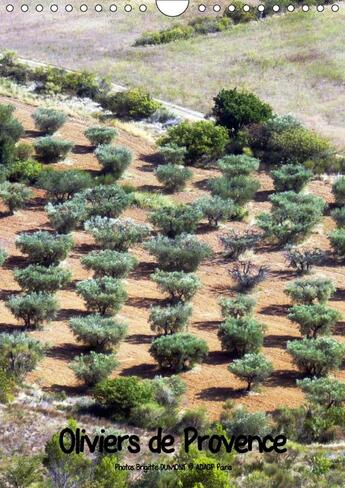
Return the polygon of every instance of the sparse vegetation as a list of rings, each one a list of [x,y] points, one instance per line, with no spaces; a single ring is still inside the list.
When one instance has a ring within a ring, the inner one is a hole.
[[[231,276],[236,283],[239,291],[248,291],[252,289],[265,280],[268,274],[268,269],[264,266],[256,266],[252,261],[248,260],[246,261],[241,261],[235,264],[229,272]]]
[[[226,235],[220,236],[220,240],[225,248],[225,253],[226,257],[236,259],[242,254],[246,251],[252,249],[259,242],[262,237],[259,233],[254,231],[248,230],[243,233],[239,233],[231,229]]]
[[[325,254],[322,250],[317,248],[313,249],[305,249],[294,247],[288,247],[286,251],[286,259],[290,267],[296,270],[297,274],[306,274],[310,272],[313,266],[322,264],[322,263],[325,258]]]

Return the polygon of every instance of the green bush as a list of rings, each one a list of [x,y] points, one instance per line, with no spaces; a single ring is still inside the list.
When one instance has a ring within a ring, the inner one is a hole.
[[[101,99],[101,103],[102,107],[111,112],[118,117],[123,118],[142,119],[151,116],[161,105],[153,99],[150,94],[143,89],[139,88],[132,88],[128,90],[111,94]]]
[[[8,208],[10,214],[12,215],[16,211],[25,207],[27,203],[32,196],[31,190],[24,185],[20,183],[15,183],[5,182],[0,185],[0,199]]]
[[[315,338],[319,335],[329,335],[333,326],[341,319],[341,315],[337,310],[322,304],[312,304],[310,305],[301,305],[293,306],[289,311],[288,318],[299,325],[301,335],[311,338]]]
[[[269,377],[273,370],[272,363],[265,358],[265,356],[259,353],[248,353],[243,356],[243,358],[235,360],[228,368],[231,373],[238,377],[242,380],[247,382],[247,386],[246,390],[250,391],[253,383],[260,383]]]
[[[222,316],[226,319],[231,317],[237,319],[247,316],[251,315],[256,303],[255,299],[250,296],[241,294],[237,294],[234,298],[221,297],[219,301],[221,308]]]
[[[101,315],[117,313],[128,296],[121,281],[117,279],[106,276],[98,279],[89,279],[78,282],[76,286],[76,290],[79,295],[81,295],[84,300],[89,311],[95,311],[101,314]]]
[[[92,351],[86,355],[82,354],[74,358],[74,360],[69,365],[75,374],[78,380],[83,381],[88,386],[93,386],[105,379],[110,375],[119,364],[114,355],[109,355]]]
[[[293,247],[288,247],[286,251],[286,259],[289,266],[296,270],[297,274],[304,274],[309,273],[313,266],[321,264],[325,257],[325,252],[318,248],[312,249],[300,249]]]
[[[212,113],[215,118],[217,123],[227,128],[232,133],[236,133],[241,129],[247,125],[266,121],[272,116],[272,108],[266,103],[262,101],[253,93],[235,88],[228,90],[222,89],[214,99],[215,104],[213,108]],[[247,14],[242,11],[243,16]]]
[[[322,198],[309,194],[300,194],[290,191],[272,195],[270,199],[272,203],[272,209],[271,214],[264,213],[257,216],[257,225],[264,231],[266,238],[278,241],[279,245],[298,241],[303,239],[311,233],[313,229],[321,220],[325,206],[325,202]]]
[[[40,158],[43,162],[48,163],[56,163],[64,159],[74,146],[71,142],[60,139],[55,138],[51,136],[46,136],[44,137],[40,137],[35,143],[35,150],[38,158]]]
[[[316,302],[316,303],[325,304],[335,292],[336,288],[332,280],[325,278],[313,278],[309,279],[299,279],[289,284],[284,291],[291,298],[294,303],[310,305]]]
[[[207,357],[208,351],[207,343],[204,340],[187,333],[177,333],[172,335],[162,336],[155,339],[152,343],[149,352],[157,362],[161,368],[166,368],[178,372],[192,368],[195,364],[200,363]]]
[[[57,265],[66,258],[73,245],[73,239],[68,235],[52,234],[46,231],[39,231],[32,233],[22,233],[16,240],[16,245],[22,253],[27,255],[31,263],[40,264],[44,266]]]
[[[184,205],[183,204],[170,207],[163,207],[152,212],[149,217],[150,222],[165,235],[172,238],[184,233],[194,233],[202,217],[202,213],[196,206],[190,205]]]
[[[197,269],[201,262],[212,255],[212,250],[208,245],[200,241],[192,235],[183,234],[173,239],[163,236],[159,236],[149,241],[145,244],[145,248],[158,260],[159,267],[165,271],[176,271],[193,272]]]
[[[241,175],[236,177],[228,178],[224,176],[214,178],[209,181],[209,187],[213,195],[216,195],[224,199],[231,199],[236,205],[243,205],[253,199],[255,194],[260,189],[260,184],[258,180],[250,176]]]
[[[245,155],[246,154],[235,155],[231,154],[224,157],[218,161],[218,166],[223,175],[230,179],[237,176],[247,176],[256,171],[258,171],[260,163],[258,159]]]
[[[145,32],[140,38],[135,41],[135,46],[156,45],[163,44],[183,39],[187,39],[193,36],[194,32],[193,27],[186,25],[177,25],[167,29],[157,32]]]
[[[155,175],[160,183],[164,185],[165,190],[172,193],[177,191],[181,191],[186,185],[187,181],[191,179],[193,175],[191,170],[182,166],[174,164],[166,164],[164,165],[160,165],[155,171]]]
[[[123,175],[124,171],[128,168],[132,161],[133,157],[132,153],[129,149],[122,147],[115,147],[109,144],[102,144],[97,147],[95,151],[96,156],[103,169],[103,173],[110,174],[116,179],[119,179]]]
[[[176,433],[182,434],[185,428],[189,428],[192,427],[196,429],[200,432],[205,432],[209,426],[208,411],[204,408],[200,407],[200,408],[185,410],[182,415],[178,423],[175,427]]]
[[[64,125],[67,120],[67,116],[64,112],[53,109],[47,108],[39,108],[31,115],[35,123],[35,127],[40,131],[47,135],[51,135]]]
[[[3,266],[8,256],[8,255],[7,251],[1,248],[0,249],[0,267]]]
[[[224,153],[225,148],[229,141],[228,135],[226,129],[216,125],[212,121],[202,121],[193,122],[181,122],[180,124],[168,129],[167,134],[158,141],[160,146],[164,146],[167,144],[174,144],[180,147],[186,148],[186,152],[185,159],[186,163],[192,165],[204,163],[208,163],[214,161]]]
[[[41,174],[36,186],[47,191],[47,195],[50,200],[60,203],[70,199],[79,192],[93,185],[93,180],[91,175],[85,171],[79,170],[70,170],[54,171],[50,170]]]
[[[332,187],[332,190],[334,195],[335,201],[337,205],[345,205],[345,177],[340,177],[338,178],[337,178]]]
[[[155,332],[158,335],[166,335],[184,331],[191,316],[192,312],[192,308],[191,304],[181,303],[167,305],[164,307],[156,306],[151,308],[149,319],[151,326],[151,330]]]
[[[333,219],[335,220],[338,227],[345,227],[345,206],[343,206],[332,211],[331,214]]]
[[[93,394],[97,402],[101,405],[109,409],[110,412],[127,418],[133,408],[153,401],[153,384],[148,380],[143,380],[135,376],[130,376],[126,377],[119,377],[115,379],[107,379],[97,384],[94,390]]]
[[[221,32],[231,28],[233,23],[230,18],[226,17],[198,17],[189,22],[189,25],[193,27],[195,34],[203,35],[211,33]]]
[[[228,436],[238,436],[242,435],[249,436],[264,436],[269,434],[270,428],[267,414],[263,412],[248,412],[245,408],[241,407],[232,412],[223,414],[221,419],[221,423],[225,429]]]
[[[127,193],[120,187],[114,184],[110,185],[100,185],[94,188],[90,188],[78,194],[77,197],[83,201],[87,212],[88,217],[99,216],[103,217],[116,218],[126,209],[130,206],[133,201],[133,196]]]
[[[271,172],[272,177],[274,182],[275,191],[278,192],[293,191],[297,193],[301,191],[305,186],[313,177],[313,173],[302,165],[298,164],[286,164],[279,168]]]
[[[260,233],[250,230],[241,233],[231,230],[226,235],[220,236],[220,240],[224,247],[226,256],[230,258],[236,259],[242,254],[248,250],[253,249],[256,245],[262,238]]]
[[[233,0],[231,4],[235,7],[235,10],[232,12],[228,9],[225,10],[224,15],[232,19],[232,20],[235,24],[246,23],[255,20],[257,20],[255,9],[254,7],[251,7],[249,11],[244,11],[243,8],[246,4],[246,3],[240,0]]]
[[[0,369],[0,404],[6,404],[14,399],[14,393],[16,388],[16,384],[12,375],[6,372],[2,369]]]
[[[167,272],[158,269],[151,276],[152,280],[156,283],[161,291],[168,294],[170,301],[174,302],[181,301],[185,302],[191,300],[201,286],[201,282],[197,276],[191,273],[186,273],[183,271],[177,271]]]
[[[34,153],[34,148],[32,144],[27,142],[18,142],[15,147],[15,160],[23,162],[32,158]]]
[[[330,233],[329,237],[331,245],[335,253],[341,260],[345,260],[345,229],[343,228],[339,228]]]
[[[204,218],[207,218],[209,225],[215,228],[217,228],[220,221],[225,221],[235,217],[238,212],[238,208],[231,199],[224,199],[218,196],[209,197],[203,197],[195,202],[195,206],[200,209],[202,213]]]
[[[81,227],[83,222],[87,218],[87,214],[83,200],[75,197],[74,199],[68,200],[63,203],[54,205],[50,202],[45,206],[45,210],[49,219],[49,222],[56,232],[63,234],[67,234]]]
[[[48,322],[55,319],[58,309],[58,303],[54,296],[43,292],[32,292],[25,295],[12,295],[6,303],[6,306],[18,320],[21,320],[26,328],[41,328],[44,322]]]
[[[336,379],[324,377],[318,378],[306,378],[302,380],[297,380],[297,384],[307,396],[308,401],[318,407],[320,405],[328,410],[332,407],[342,407],[345,401],[345,383]]]
[[[256,266],[250,259],[245,261],[241,261],[235,264],[229,272],[236,284],[239,291],[245,292],[251,290],[264,280],[265,280],[267,276],[268,270],[265,266]]]
[[[320,338],[313,339],[305,338],[301,340],[288,341],[287,346],[287,350],[292,357],[294,362],[301,372],[308,376],[327,376],[330,371],[338,370],[345,355],[345,346],[333,339],[328,337],[318,337]]]
[[[17,333],[13,334],[7,333],[2,333],[0,336],[0,363],[2,368],[7,374],[12,375],[18,380],[22,380],[27,374],[35,369],[39,361],[43,358],[45,349],[43,345],[37,340],[29,336],[25,333]]]
[[[181,398],[187,391],[186,383],[177,375],[172,375],[167,377],[157,376],[152,380],[155,401],[159,404],[169,409],[170,411],[180,405]]]
[[[163,427],[167,425],[167,420],[169,423],[174,420],[174,416],[173,412],[167,413],[166,409],[162,406],[155,402],[145,403],[145,404],[134,407],[131,411],[129,419],[129,423],[138,427],[146,429],[152,429],[157,428],[157,426]]]
[[[93,349],[99,352],[106,352],[119,344],[121,340],[123,340],[127,332],[127,325],[124,324],[110,317],[104,317],[98,314],[92,314],[85,317],[82,316],[71,318],[69,322],[69,325],[78,342],[81,342]]]
[[[20,287],[27,292],[37,292],[54,293],[58,290],[65,288],[70,282],[72,277],[71,272],[57,266],[52,266],[46,267],[38,265],[30,265],[23,269],[19,269],[15,270],[14,276]]]
[[[221,343],[222,350],[234,355],[241,357],[248,353],[257,353],[263,345],[265,326],[260,323],[250,316],[246,316],[238,318],[229,318],[219,326],[218,337]]]
[[[115,250],[122,252],[126,252],[130,247],[142,242],[150,233],[150,228],[144,224],[137,224],[131,219],[115,219],[104,217],[93,217],[85,223],[85,230],[91,233],[97,244],[104,248]]]
[[[23,127],[17,119],[13,117],[13,113],[15,109],[15,107],[11,105],[0,105],[0,165],[4,164],[5,165],[9,164],[13,162],[15,158],[15,144],[19,139],[23,135],[24,131]]]
[[[85,137],[89,140],[92,146],[107,145],[111,143],[118,134],[118,133],[114,128],[103,126],[98,126],[96,127],[91,127],[87,128],[84,132]]]
[[[8,166],[8,180],[12,182],[18,182],[28,184],[35,184],[44,170],[44,165],[32,159],[15,161]]]
[[[185,157],[186,155],[187,149],[174,143],[169,143],[171,144],[161,145],[159,150],[159,154],[163,164],[183,165],[185,161]]]
[[[115,278],[122,278],[127,277],[130,272],[137,266],[138,260],[132,255],[127,253],[114,251],[109,249],[97,251],[92,251],[87,255],[81,258],[82,265],[88,269],[94,271],[94,278],[100,278],[104,276],[109,276]]]

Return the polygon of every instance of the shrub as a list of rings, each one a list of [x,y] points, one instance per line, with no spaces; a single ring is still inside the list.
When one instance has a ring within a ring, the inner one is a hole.
[[[205,243],[201,242],[191,235],[182,234],[173,239],[163,236],[159,236],[147,242],[145,246],[150,253],[155,256],[158,261],[159,267],[165,271],[177,271],[192,272],[196,270],[202,261],[211,256],[212,252],[209,246]]]
[[[230,18],[226,17],[199,17],[189,22],[189,25],[193,27],[195,34],[203,35],[211,33],[221,32],[230,28],[233,24]]]
[[[90,174],[81,170],[70,170],[54,171],[50,170],[43,173],[38,180],[36,187],[37,186],[47,191],[47,195],[49,199],[60,203],[70,199],[77,193],[93,185],[93,180]]]
[[[231,229],[226,235],[220,236],[220,240],[224,247],[225,247],[226,257],[228,257],[236,259],[242,254],[246,251],[253,248],[259,242],[262,237],[259,233],[251,230],[248,230],[242,233],[239,233]]]
[[[242,291],[250,290],[267,278],[268,269],[264,266],[257,266],[251,261],[241,261],[235,264],[229,272],[231,276],[236,283],[239,290]]]
[[[85,223],[85,230],[91,233],[99,246],[109,249],[125,252],[132,246],[141,242],[149,235],[150,229],[147,225],[135,223],[132,219],[115,219],[104,217],[93,217]]]
[[[8,256],[8,255],[7,251],[1,248],[0,249],[0,268],[4,264]]]
[[[236,205],[243,205],[253,199],[255,194],[261,186],[258,180],[248,176],[239,175],[230,179],[224,176],[214,178],[209,181],[209,186],[213,195],[217,195],[224,199],[231,199]]]
[[[194,233],[202,217],[202,213],[197,207],[190,205],[178,205],[171,207],[163,207],[152,212],[149,218],[151,223],[156,227],[164,234],[171,238],[184,233]]]
[[[118,92],[110,95],[101,100],[101,104],[106,110],[110,110],[115,116],[122,118],[142,119],[151,116],[161,105],[153,99],[150,94],[143,89],[139,88],[132,88],[126,91]]]
[[[96,385],[93,395],[98,403],[107,408],[112,412],[118,414],[122,414],[125,418],[130,414],[132,409],[138,406],[151,402],[153,399],[153,386],[151,382],[147,380],[143,380],[134,376],[130,376],[126,377],[119,377],[115,379],[110,379],[104,380]]]
[[[345,229],[341,228],[339,228],[330,233],[329,237],[331,245],[332,248],[336,255],[342,260],[345,258]]]
[[[13,113],[15,109],[15,107],[11,105],[0,105],[0,165],[4,164],[5,165],[9,164],[14,161],[15,153],[15,144],[23,134],[24,130],[22,126],[17,119],[13,117]]]
[[[246,23],[257,19],[256,15],[255,10],[256,9],[252,8],[248,11],[244,11],[243,8],[246,4],[240,0],[233,0],[231,6],[232,4],[235,8],[233,12],[227,9],[225,10],[224,15],[232,19],[232,20],[235,24]]]
[[[44,169],[44,165],[32,159],[30,159],[23,161],[16,161],[8,166],[8,180],[12,182],[18,182],[28,184],[32,184],[36,183]]]
[[[7,333],[2,333],[0,336],[0,363],[3,369],[7,374],[14,375],[15,378],[22,380],[27,374],[35,369],[38,363],[43,357],[45,348],[40,342],[24,333],[17,333],[13,334]]]
[[[44,266],[55,265],[59,264],[59,262],[64,260],[69,252],[72,248],[73,244],[72,238],[68,235],[52,234],[46,231],[38,231],[31,234],[27,233],[22,233],[16,240],[16,247],[18,247],[22,253],[27,254],[31,263],[40,264]]]
[[[116,130],[110,127],[101,126],[99,127],[90,127],[85,130],[84,134],[89,141],[92,146],[107,145],[111,143],[118,134]]]
[[[299,305],[291,307],[288,318],[299,325],[301,335],[308,337],[316,338],[319,335],[326,335],[330,334],[332,328],[342,316],[338,311],[326,306],[322,304],[312,304],[310,305]]]
[[[228,368],[231,373],[243,380],[247,382],[247,386],[246,390],[250,391],[253,383],[260,383],[264,381],[272,372],[272,363],[265,358],[265,356],[259,353],[248,353],[243,356],[243,358],[235,360]]]
[[[97,216],[115,218],[119,216],[133,201],[132,195],[128,194],[120,187],[116,185],[99,185],[99,186],[85,190],[76,196],[83,201],[89,217]]]
[[[35,123],[35,127],[40,131],[47,135],[51,135],[64,125],[67,119],[66,113],[60,111],[48,108],[39,108],[31,115]]]
[[[247,411],[244,407],[237,409],[229,414],[226,413],[222,415],[221,423],[225,429],[228,436],[238,436],[242,435],[251,436],[266,436],[270,431],[268,423],[268,416],[263,412],[256,412],[252,413]]]
[[[179,405],[182,395],[187,391],[186,383],[177,375],[173,375],[168,377],[156,376],[152,381],[154,391],[154,395],[155,401],[167,408],[173,409]]]
[[[345,227],[345,206],[336,209],[331,212],[331,214],[334,220],[335,220],[338,227]]]
[[[168,164],[164,165],[160,165],[155,171],[155,174],[159,182],[163,184],[166,191],[171,192],[181,191],[185,187],[188,180],[192,178],[193,174],[191,170],[182,166],[174,164]]]
[[[44,322],[53,320],[56,316],[58,308],[58,304],[54,296],[48,294],[43,292],[32,292],[25,295],[12,295],[6,303],[7,307],[18,320],[22,320],[26,328],[38,328],[42,326]]]
[[[103,315],[107,313],[114,313],[118,312],[122,304],[127,297],[127,294],[121,281],[117,279],[106,276],[102,278],[85,280],[78,282],[76,289],[78,294],[81,295],[84,300],[89,311],[95,311]]]
[[[193,36],[194,30],[191,26],[185,25],[176,25],[172,27],[158,32],[145,32],[140,38],[135,41],[135,46],[156,45],[163,44],[171,42],[182,39],[187,39]]]
[[[116,179],[120,178],[131,163],[133,158],[132,152],[126,148],[122,147],[115,147],[109,144],[102,144],[95,149],[95,154],[100,164],[102,165],[104,173],[110,174]]]
[[[57,266],[52,266],[46,267],[38,265],[30,265],[23,269],[17,269],[14,274],[16,280],[23,290],[30,292],[37,292],[54,293],[58,290],[63,289],[71,280],[71,272]]]
[[[180,303],[169,305],[163,307],[157,306],[151,308],[149,319],[151,326],[151,330],[155,332],[158,336],[162,334],[166,335],[184,331],[192,313],[192,307],[190,304]]]
[[[159,152],[160,157],[162,161],[162,163],[166,164],[183,165],[185,161],[185,158],[187,150],[186,147],[180,146],[174,143],[170,143],[172,144],[161,145]]]
[[[88,386],[93,386],[108,377],[119,364],[114,355],[109,355],[92,351],[86,355],[82,354],[78,356],[70,363],[70,367],[74,372],[78,380],[83,381]]]
[[[298,241],[308,236],[316,224],[320,222],[325,207],[325,203],[323,199],[310,194],[298,194],[290,191],[272,195],[270,199],[272,203],[272,210],[271,214],[260,214],[257,219],[257,225],[265,232],[265,236],[270,239],[274,239],[281,244]]]
[[[134,407],[131,411],[129,419],[129,423],[138,427],[146,429],[152,429],[157,428],[157,425],[162,426],[160,427],[166,426],[167,420],[174,420],[174,413],[172,412],[167,413],[166,409],[162,406],[154,402],[150,402]]]
[[[238,294],[233,298],[221,297],[219,301],[221,308],[222,315],[225,319],[231,317],[237,319],[247,316],[251,315],[256,303],[255,299],[253,297],[246,295]]]
[[[260,161],[257,159],[244,154],[236,155],[231,154],[224,157],[218,161],[218,166],[221,171],[223,175],[230,179],[237,176],[247,176],[259,169]]]
[[[51,136],[46,136],[44,137],[40,137],[35,143],[35,148],[37,156],[45,163],[56,163],[59,161],[63,160],[72,149],[73,147],[73,143],[63,140],[55,138]]]
[[[334,293],[336,289],[334,283],[330,279],[324,278],[313,278],[311,279],[299,279],[288,285],[284,291],[291,298],[294,303],[310,305],[316,302],[322,304],[326,303]]]
[[[187,333],[178,333],[157,338],[152,343],[149,352],[157,362],[161,368],[166,368],[178,372],[183,370],[192,368],[195,364],[200,363],[205,359],[208,353],[208,348],[205,341]]]
[[[24,208],[29,200],[32,196],[31,190],[24,185],[20,183],[13,183],[5,182],[0,185],[0,198],[2,201],[8,208],[10,214],[14,214],[15,211]]]
[[[193,165],[197,163],[207,163],[215,160],[223,154],[226,146],[229,141],[227,131],[223,127],[217,126],[212,122],[203,120],[195,122],[182,122],[178,125],[168,129],[167,135],[162,137],[159,142],[160,147],[169,144],[174,144],[180,147],[186,148],[186,153],[185,160],[187,164]]]
[[[27,142],[18,142],[15,147],[15,159],[18,161],[23,162],[28,160],[31,159],[34,153],[34,148],[32,144]]]
[[[137,266],[138,260],[133,256],[127,253],[114,251],[109,249],[97,251],[92,251],[86,256],[82,257],[81,262],[83,266],[94,271],[94,278],[100,278],[104,276],[109,276],[115,278],[122,278],[127,277],[130,272]]]
[[[185,410],[182,415],[179,421],[174,430],[178,432],[176,433],[182,434],[185,428],[189,428],[192,427],[196,429],[200,432],[205,432],[209,424],[208,413],[205,408],[200,407],[200,408]]]
[[[12,375],[6,372],[2,369],[0,369],[0,404],[6,404],[13,400],[14,398],[14,393],[16,388],[16,384]]]
[[[313,177],[313,173],[302,165],[298,164],[286,164],[278,169],[271,172],[272,177],[274,182],[275,191],[278,192],[293,191],[297,193],[301,191],[305,186]]]
[[[260,100],[255,94],[243,90],[239,92],[236,88],[228,90],[222,89],[214,99],[215,104],[212,111],[217,123],[227,128],[231,132],[236,133],[245,126],[254,123],[264,122],[272,116],[272,109],[268,104]]]
[[[77,340],[85,344],[91,348],[99,352],[109,351],[113,347],[118,345],[125,336],[127,332],[127,325],[108,317],[104,317],[98,314],[94,314],[84,317],[83,316],[71,318],[69,322],[70,327]]]
[[[45,210],[48,216],[51,225],[57,233],[67,234],[74,230],[79,229],[87,216],[85,207],[83,201],[77,198],[75,198],[62,203],[54,205],[50,202],[45,206]]]
[[[286,249],[286,259],[288,264],[291,268],[295,269],[298,274],[302,274],[309,273],[312,267],[313,266],[321,264],[325,257],[325,252],[318,248],[312,249],[300,249],[292,247]]]
[[[201,282],[197,276],[191,273],[186,273],[183,271],[176,271],[168,272],[160,270],[156,270],[151,276],[153,280],[158,286],[161,291],[169,294],[169,298],[172,302],[181,301],[185,302],[191,300],[197,291],[201,286]]]
[[[292,357],[296,365],[303,374],[310,376],[326,376],[331,371],[339,369],[341,363],[345,355],[345,346],[333,339],[328,337],[320,337],[315,339],[311,339],[305,338],[301,340],[288,341],[287,346],[287,350]]]
[[[224,199],[218,196],[214,196],[212,197],[204,197],[200,199],[195,202],[195,206],[200,209],[202,213],[204,218],[207,218],[209,225],[213,227],[217,228],[220,221],[225,221],[231,218],[236,216],[237,209],[233,201],[229,199]]]
[[[229,318],[219,326],[218,337],[221,343],[222,349],[223,350],[233,355],[241,357],[248,353],[257,353],[263,345],[263,341],[265,326],[249,316],[245,316],[240,318]]]
[[[330,407],[342,407],[345,400],[345,383],[335,379],[325,377],[327,378],[306,378],[302,380],[297,380],[297,384],[303,391],[306,395],[309,402],[318,406],[320,405],[328,410]]]
[[[332,190],[334,195],[335,201],[337,205],[345,205],[345,177],[343,176],[338,178],[337,178],[332,187]]]

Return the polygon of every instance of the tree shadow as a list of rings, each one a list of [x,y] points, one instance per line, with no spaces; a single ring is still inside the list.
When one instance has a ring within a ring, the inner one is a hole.
[[[55,320],[56,321],[67,321],[73,317],[78,316],[85,316],[89,315],[89,312],[79,309],[68,309],[64,308],[66,309],[60,309]]]
[[[44,132],[37,130],[25,130],[25,132],[23,136],[23,138],[33,138],[42,137],[44,134]]]
[[[74,257],[78,257],[78,254],[86,254],[90,252],[96,248],[95,244],[90,244],[84,243],[73,247],[75,248],[73,250],[74,252],[69,256]]]
[[[278,387],[291,386],[296,386],[296,380],[301,379],[304,377],[300,372],[288,370],[277,370],[273,371],[271,375],[266,382],[266,385],[271,387],[280,386]]]
[[[20,292],[20,290],[6,290],[2,289],[1,291],[0,289],[0,300],[6,301],[13,295],[18,295]]]
[[[22,326],[24,325],[17,324],[1,323],[0,324],[0,335],[3,333],[10,333],[12,334],[16,332],[22,332],[26,329]]]
[[[276,316],[286,317],[288,315],[289,311],[290,305],[284,304],[279,305],[273,304],[274,305],[269,305],[264,307],[260,309],[260,313],[267,315]]]
[[[345,301],[345,289],[340,289],[338,288],[334,294],[331,299],[333,301]]]
[[[204,361],[204,363],[214,366],[217,365],[229,364],[233,358],[233,355],[232,355],[225,351],[212,351],[208,353],[208,355]]]
[[[168,302],[164,299],[154,299],[150,298],[134,297],[130,297],[132,298],[128,298],[125,304],[132,307],[144,309],[142,308],[149,308],[153,305],[163,305],[167,303]]]
[[[44,391],[50,393],[64,393],[69,397],[76,397],[84,395],[87,393],[87,387],[84,385],[76,385],[72,386],[70,385],[66,385],[52,384],[54,385],[43,387],[42,386],[42,391]]]
[[[200,330],[209,331],[213,331],[218,330],[219,326],[222,322],[221,320],[215,321],[217,320],[213,321],[201,321],[195,322],[193,323],[193,327],[195,327]]]
[[[206,178],[201,180],[200,180],[194,183],[194,185],[197,189],[202,190],[209,190],[209,184],[210,178]]]
[[[3,266],[3,268],[8,270],[12,270],[15,268],[24,268],[28,266],[28,259],[23,256],[12,255],[8,257],[7,258]]]
[[[340,321],[333,327],[332,331],[334,335],[344,336],[345,334],[345,321]]]
[[[91,349],[86,346],[69,343],[63,343],[63,344],[52,346],[47,349],[46,356],[54,358],[60,360],[65,360],[65,361],[73,359],[76,356],[82,353],[86,353]]]
[[[71,152],[74,154],[85,154],[92,153],[94,149],[94,148],[91,147],[86,145],[82,145],[76,144],[72,150]]]
[[[157,266],[156,264],[157,263],[140,261],[140,262],[136,268],[130,273],[129,277],[131,278],[140,279],[148,277],[154,272]]]
[[[275,192],[272,190],[261,190],[257,191],[254,197],[254,201],[257,202],[265,202],[269,200],[269,197]]]
[[[120,376],[138,376],[142,378],[153,379],[158,373],[157,367],[155,364],[143,363],[142,364],[136,365],[129,367],[125,368],[121,371]]]
[[[273,335],[266,335],[264,338],[264,347],[286,349],[286,345],[287,341],[299,339],[295,336],[287,335],[275,335],[271,334]]]
[[[239,389],[235,389],[231,387],[209,387],[201,391],[196,395],[198,399],[206,400],[211,401],[224,402],[232,398],[238,398],[242,396],[244,392],[243,388]]]

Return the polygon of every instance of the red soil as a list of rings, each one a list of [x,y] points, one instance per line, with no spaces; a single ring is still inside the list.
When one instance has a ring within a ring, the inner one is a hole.
[[[201,365],[182,375],[188,386],[186,407],[204,406],[212,418],[219,415],[224,401],[230,399],[247,406],[251,410],[271,411],[280,406],[295,407],[303,402],[303,394],[294,384],[298,374],[285,349],[287,340],[299,337],[298,328],[286,318],[289,300],[283,291],[288,282],[297,278],[286,266],[282,252],[263,246],[255,252],[256,263],[265,264],[270,267],[270,275],[255,292],[257,303],[256,314],[258,319],[267,325],[263,352],[274,364],[274,372],[258,393],[243,395],[244,384],[233,376],[227,369],[230,359],[221,350],[217,335],[217,329],[221,318],[218,302],[219,297],[233,292],[228,270],[230,266],[222,257],[218,237],[224,230],[211,231],[204,225],[198,233],[199,238],[210,244],[215,252],[215,257],[201,266],[198,273],[203,285],[193,301],[193,315],[189,331],[206,340],[210,351],[208,359]],[[140,265],[125,282],[129,298],[118,316],[129,324],[129,334],[118,350],[119,368],[115,375],[138,375],[142,377],[152,377],[160,372],[147,350],[153,337],[148,321],[150,305],[158,304],[163,297],[149,277],[154,268],[154,260],[140,248],[132,250],[140,261]],[[68,364],[75,356],[85,349],[75,341],[68,327],[68,319],[85,310],[83,302],[71,288],[57,293],[61,308],[57,320],[45,326],[43,330],[30,333],[51,346],[50,351],[29,379],[38,383],[46,390],[65,390],[69,394],[81,392]],[[10,330],[20,327],[5,306],[6,297],[19,289],[12,274],[14,268],[24,262],[15,246],[15,239],[20,232],[50,228],[44,210],[44,192],[35,191],[35,197],[27,208],[18,212],[13,216],[5,216],[0,218],[0,247],[7,249],[10,255],[5,268],[0,270],[0,327]],[[153,174],[153,165],[146,160],[154,151],[154,147],[146,141],[120,130],[117,143],[131,149],[135,155],[135,160],[128,173],[125,181],[144,190],[154,191],[160,187]],[[98,164],[83,134],[87,125],[83,120],[72,119],[58,132],[61,136],[74,142],[77,148],[60,167],[98,169]],[[74,280],[85,279],[91,275],[80,265],[80,257],[92,248],[92,240],[85,232],[76,232],[74,236],[76,245],[63,265],[72,271]],[[336,282],[337,291],[330,305],[345,313],[345,268],[330,260],[330,264],[316,269],[315,274],[329,277]],[[173,197],[180,201],[192,201],[206,192],[200,188],[200,182],[212,176],[216,171],[195,169],[193,181],[185,191]],[[269,208],[268,193],[272,188],[272,183],[268,175],[262,172],[258,177],[262,185],[255,201],[250,204],[250,221],[254,215]],[[35,108],[6,98],[0,98],[1,103],[13,103],[16,107],[15,114],[27,130],[26,140],[37,136],[30,115]],[[326,235],[333,226],[332,219],[325,217],[323,223],[309,240],[322,249],[329,249]],[[308,190],[332,202],[330,184],[315,180]],[[141,222],[146,220],[147,212],[139,209],[131,209],[125,214]],[[345,323],[341,322],[336,326],[335,339],[344,342]],[[249,223],[229,223],[228,228],[247,228]],[[345,378],[345,372],[338,372],[336,377]]]

